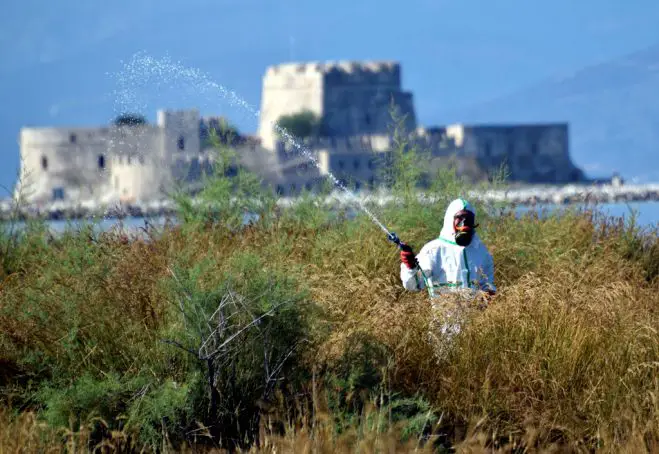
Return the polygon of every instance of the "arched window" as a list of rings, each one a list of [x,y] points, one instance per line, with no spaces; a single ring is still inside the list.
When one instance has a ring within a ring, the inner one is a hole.
[[[98,168],[101,169],[105,169],[105,156],[103,155],[99,155],[98,158]]]
[[[42,156],[41,161],[41,165],[43,170],[47,170],[48,168],[48,158],[44,156]]]

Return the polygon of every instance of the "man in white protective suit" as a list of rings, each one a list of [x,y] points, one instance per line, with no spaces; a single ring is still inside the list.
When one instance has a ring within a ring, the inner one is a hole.
[[[494,266],[493,259],[487,248],[476,233],[475,210],[471,204],[463,199],[456,199],[449,204],[444,217],[443,226],[438,238],[426,243],[416,257],[410,245],[401,244],[401,265],[400,276],[404,288],[411,291],[426,289],[429,293],[433,307],[435,327],[448,339],[460,331],[460,307],[439,308],[442,295],[460,295],[463,301],[477,299],[480,294],[484,294],[489,299],[497,292],[494,283]]]

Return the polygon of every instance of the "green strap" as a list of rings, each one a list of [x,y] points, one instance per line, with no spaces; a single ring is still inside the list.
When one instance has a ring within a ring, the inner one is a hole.
[[[467,256],[466,248],[464,248],[463,251],[463,256],[467,270],[467,281],[470,285],[471,283],[471,281],[470,268]]]
[[[471,287],[471,276],[469,263],[466,248],[463,248],[463,256],[467,270],[467,281]],[[458,287],[462,285],[462,282],[455,283],[441,283],[434,286],[439,288],[444,287]],[[430,296],[432,296],[431,287],[428,283],[427,277],[421,268],[419,267],[423,279]],[[449,244],[459,246],[455,242],[444,238],[440,236],[438,239],[444,242]],[[417,280],[417,288],[418,286],[418,278]],[[465,203],[462,198],[463,203]],[[415,278],[417,277],[415,274]]]

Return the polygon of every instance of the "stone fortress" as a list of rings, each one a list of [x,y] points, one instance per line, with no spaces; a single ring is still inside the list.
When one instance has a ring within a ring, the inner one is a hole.
[[[569,133],[567,124],[491,125],[455,125],[427,128],[417,126],[412,94],[402,89],[400,64],[393,62],[339,62],[329,63],[282,64],[267,68],[263,81],[260,122],[256,136],[243,136],[235,147],[242,164],[262,177],[263,181],[284,195],[294,195],[302,189],[313,189],[328,172],[359,189],[370,188],[378,184],[380,158],[392,149],[391,126],[391,106],[403,115],[406,129],[412,132],[412,141],[430,152],[439,161],[452,156],[457,157],[463,172],[471,162],[483,172],[495,170],[505,163],[512,182],[561,184],[583,181],[583,173],[572,163],[569,153]],[[114,125],[92,128],[23,128],[20,133],[21,177],[17,190],[30,203],[47,204],[57,200],[109,202],[121,200],[127,202],[161,200],[181,181],[192,184],[199,179],[203,169],[210,169],[214,154],[203,139],[221,120],[216,117],[202,118],[196,110],[172,111],[158,111],[155,125]],[[320,135],[304,141],[304,148],[319,163],[318,168],[286,140],[281,140],[275,125],[282,115],[295,114],[304,111],[314,112],[321,121]]]

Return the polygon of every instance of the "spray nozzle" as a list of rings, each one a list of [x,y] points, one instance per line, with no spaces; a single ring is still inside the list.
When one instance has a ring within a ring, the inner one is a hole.
[[[391,232],[388,235],[388,240],[399,246],[401,245],[401,241],[396,234],[397,233]]]
[[[392,232],[388,234],[388,240],[392,242],[397,245],[399,249],[403,250],[407,250],[411,251],[412,250],[410,246],[400,240],[400,238],[393,232]]]

